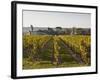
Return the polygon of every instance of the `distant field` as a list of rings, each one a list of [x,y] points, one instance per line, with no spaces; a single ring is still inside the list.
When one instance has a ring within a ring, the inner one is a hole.
[[[66,67],[73,67],[90,66],[91,64],[91,60],[90,62],[91,56],[91,39],[89,35],[88,36],[86,35],[57,35],[59,36],[55,35],[56,36],[52,35],[24,35],[23,38],[23,69],[34,69],[49,68]]]

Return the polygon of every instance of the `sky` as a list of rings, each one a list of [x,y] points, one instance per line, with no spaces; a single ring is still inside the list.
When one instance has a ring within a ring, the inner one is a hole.
[[[34,11],[24,10],[23,13],[23,27],[30,27],[30,25],[33,25],[35,27],[52,27],[52,28],[56,27],[69,28],[73,27],[86,28],[90,28],[91,26],[91,14],[87,13],[78,13],[64,12],[55,12],[51,11],[53,12],[49,11]]]

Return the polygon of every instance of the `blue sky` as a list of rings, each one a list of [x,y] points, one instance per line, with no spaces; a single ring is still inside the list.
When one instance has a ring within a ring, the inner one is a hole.
[[[78,13],[64,12],[57,12],[43,11],[23,11],[23,27],[30,27],[28,26],[33,25],[35,27],[55,27],[60,26],[65,28],[72,27],[88,28],[92,27],[91,26],[91,14],[87,13]]]

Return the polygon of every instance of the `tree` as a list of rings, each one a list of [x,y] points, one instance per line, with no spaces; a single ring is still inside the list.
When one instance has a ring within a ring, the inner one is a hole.
[[[62,30],[62,27],[56,27],[56,31],[58,31]]]
[[[62,32],[62,27],[56,27],[56,32],[57,34],[61,34]]]
[[[53,29],[54,28],[49,28],[48,26],[48,34],[52,34],[53,35],[55,33]]]
[[[33,29],[34,29],[32,24],[31,26],[30,24],[31,30],[33,33]]]

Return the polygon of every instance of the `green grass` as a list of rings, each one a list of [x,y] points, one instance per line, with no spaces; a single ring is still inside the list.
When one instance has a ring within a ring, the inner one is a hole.
[[[34,69],[47,68],[53,68],[56,67],[49,62],[51,61],[38,61],[34,62],[27,60],[29,59],[24,59],[23,62],[23,69]]]
[[[77,67],[86,66],[88,65],[80,64],[79,64],[74,61],[70,62],[64,62],[61,64],[57,66],[53,64],[52,65],[50,61],[41,61],[33,62],[31,61],[26,58],[24,59],[23,60],[23,69],[41,69],[46,68],[44,69],[49,68],[55,68],[68,67]]]

